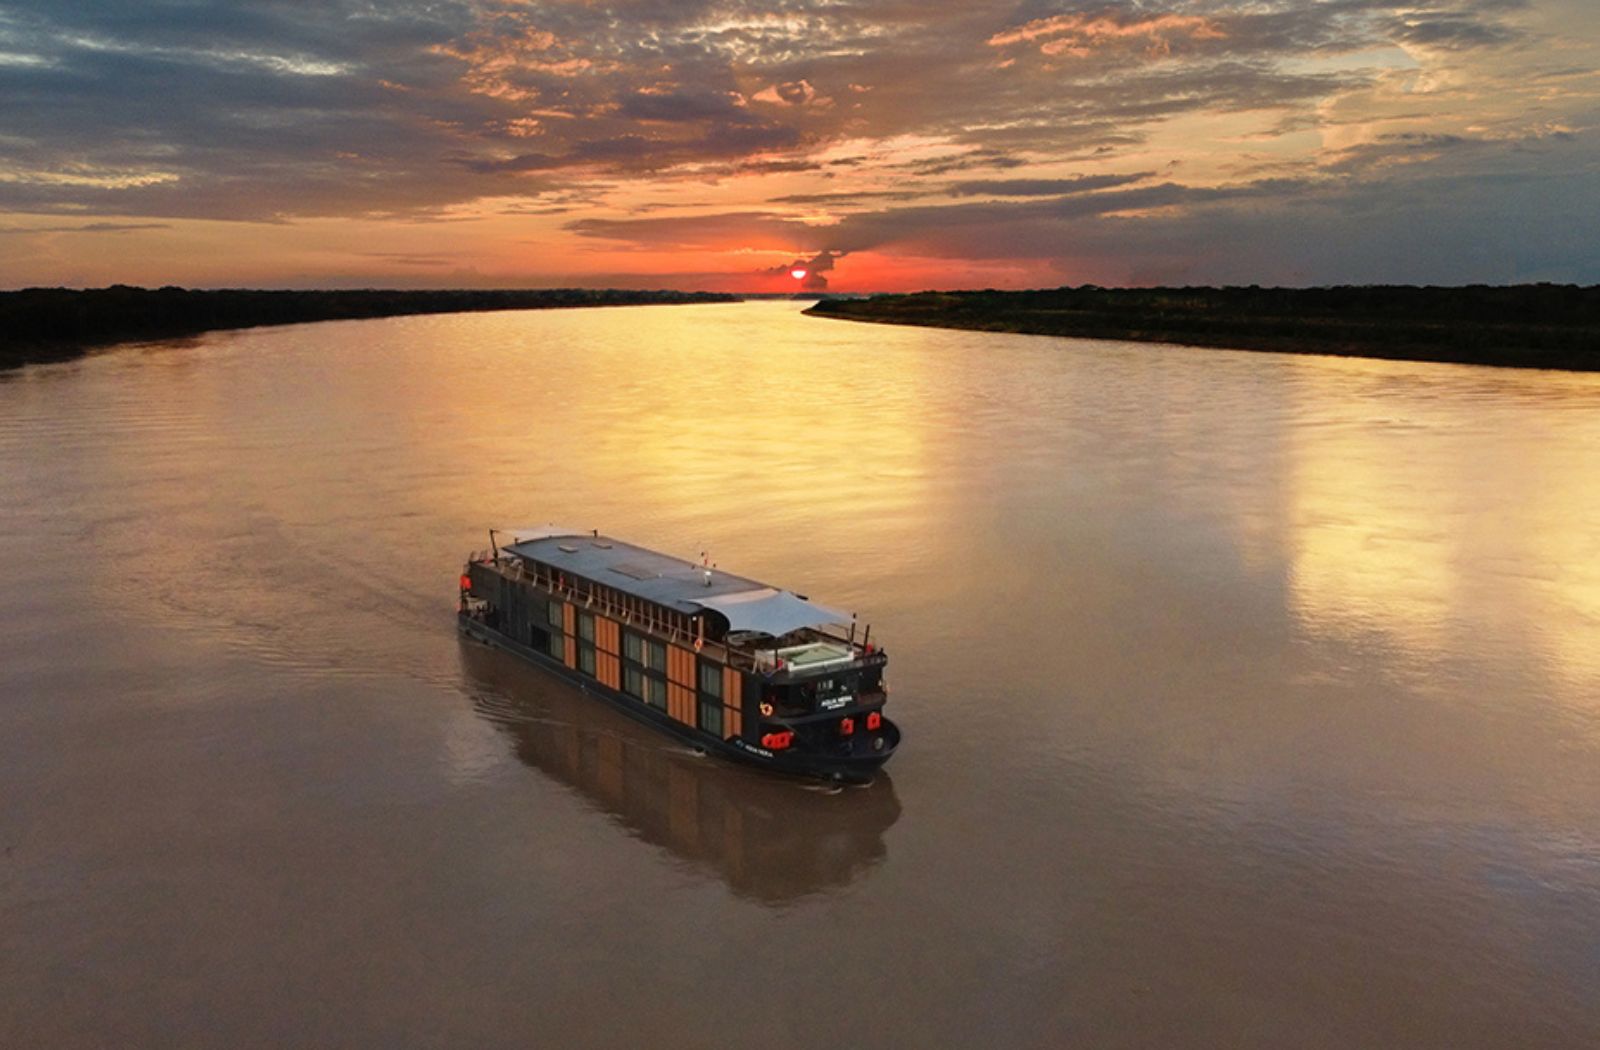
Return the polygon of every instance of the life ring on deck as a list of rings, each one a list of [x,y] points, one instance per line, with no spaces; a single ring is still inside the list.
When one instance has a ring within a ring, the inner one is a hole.
[[[759,709],[762,716],[769,717],[773,715],[774,711],[773,704],[766,702],[762,702]]]
[[[703,651],[704,640],[701,638],[696,638],[693,644],[693,648],[697,652]]]

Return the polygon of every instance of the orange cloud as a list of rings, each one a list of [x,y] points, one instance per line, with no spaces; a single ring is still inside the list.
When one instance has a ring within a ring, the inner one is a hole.
[[[993,48],[1038,41],[1040,53],[1050,56],[1086,57],[1097,51],[1122,50],[1142,44],[1143,53],[1154,56],[1170,54],[1174,40],[1213,40],[1226,38],[1227,34],[1215,21],[1198,15],[1165,14],[1142,18],[1130,18],[1110,12],[1096,15],[1066,14],[1033,20],[1019,27],[993,35],[987,42]]]
[[[507,34],[481,30],[468,34],[462,41],[436,45],[428,49],[433,53],[458,59],[468,65],[462,80],[472,92],[503,100],[522,100],[537,97],[538,92],[517,82],[519,73],[536,73],[564,77],[577,76],[596,68],[596,63],[585,57],[546,57],[561,43],[554,33],[527,26],[518,33]]]

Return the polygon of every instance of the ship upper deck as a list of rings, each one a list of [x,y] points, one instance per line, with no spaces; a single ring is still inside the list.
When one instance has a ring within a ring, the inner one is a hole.
[[[755,631],[775,637],[808,627],[851,623],[850,614],[814,603],[804,597],[760,582],[595,533],[549,527],[506,531],[514,540],[499,545],[502,554],[521,558],[690,616],[712,609],[727,619],[730,631]]]

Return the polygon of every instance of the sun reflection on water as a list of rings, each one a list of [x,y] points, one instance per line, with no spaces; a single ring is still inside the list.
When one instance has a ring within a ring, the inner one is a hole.
[[[1425,665],[1448,654],[1514,645],[1547,662],[1551,678],[1593,695],[1600,684],[1600,490],[1588,468],[1600,448],[1600,387],[1589,377],[1539,373],[1528,376],[1387,364],[1320,362],[1302,373],[1297,397],[1305,408],[1293,431],[1290,592],[1294,612],[1316,632],[1382,635],[1403,659]]]

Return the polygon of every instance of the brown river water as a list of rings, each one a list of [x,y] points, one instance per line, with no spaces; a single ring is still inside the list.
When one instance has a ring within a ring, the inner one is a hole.
[[[40,1047],[1592,1047],[1600,1044],[1600,377],[868,326],[802,317],[792,302],[401,318],[265,329],[109,352],[0,378],[0,1047]],[[510,656],[457,639],[454,579],[489,525],[588,525],[858,610],[885,648],[903,748],[871,787],[837,790],[771,778],[691,753]]]

